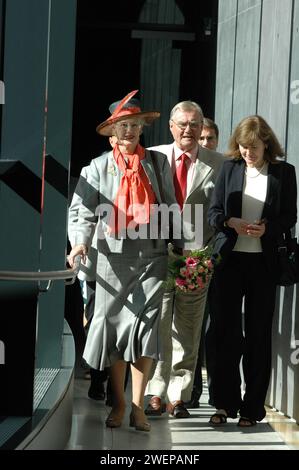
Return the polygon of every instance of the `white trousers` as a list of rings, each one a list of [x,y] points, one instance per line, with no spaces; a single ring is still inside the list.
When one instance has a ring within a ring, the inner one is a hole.
[[[164,360],[154,363],[153,375],[147,386],[146,395],[155,395],[171,402],[178,400],[188,401],[191,397],[192,390],[200,340],[204,313],[208,289],[208,285],[198,292],[187,293],[174,291],[175,290],[165,292],[163,299],[162,312],[160,323],[159,332],[162,345],[162,352]]]

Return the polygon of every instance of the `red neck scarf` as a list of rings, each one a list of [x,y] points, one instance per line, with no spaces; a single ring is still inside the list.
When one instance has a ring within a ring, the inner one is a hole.
[[[140,162],[145,156],[145,149],[138,143],[134,154],[122,154],[118,145],[114,146],[113,153],[114,158],[119,168],[123,174],[117,194],[114,203],[114,212],[109,224],[110,232],[115,233],[119,233],[123,228],[128,228],[129,223],[131,228],[139,224],[144,224],[149,223],[151,210],[151,205],[155,203],[156,199],[155,195],[151,187],[147,177]]]

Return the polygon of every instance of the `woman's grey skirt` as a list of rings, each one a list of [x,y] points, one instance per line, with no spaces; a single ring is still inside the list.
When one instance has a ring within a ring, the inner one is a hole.
[[[95,310],[88,334],[83,356],[87,363],[93,368],[102,370],[112,365],[119,359],[134,363],[143,356],[159,360],[161,350],[158,329],[160,319],[162,300],[164,289],[163,283],[167,274],[167,254],[165,241],[139,240],[128,240],[124,245],[124,251],[120,253],[98,254],[96,284]]]

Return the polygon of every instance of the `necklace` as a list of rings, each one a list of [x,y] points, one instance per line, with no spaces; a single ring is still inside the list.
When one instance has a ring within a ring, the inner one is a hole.
[[[245,172],[246,176],[250,178],[255,178],[259,176],[262,172],[265,166],[266,162],[264,162],[262,166],[258,169],[255,167],[254,167],[257,171],[257,173],[253,175],[249,174],[248,169],[250,168],[246,167]]]

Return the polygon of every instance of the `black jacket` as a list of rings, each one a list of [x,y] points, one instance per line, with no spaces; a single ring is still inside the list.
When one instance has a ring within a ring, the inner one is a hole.
[[[261,238],[262,250],[272,277],[276,278],[277,274],[277,246],[278,240],[282,233],[291,228],[296,224],[297,218],[297,191],[295,167],[285,162],[269,163],[268,172],[268,180],[266,198],[262,215],[262,219],[266,219],[266,229],[265,233]],[[214,256],[220,255],[219,269],[224,264],[235,245],[238,235],[234,229],[224,227],[224,223],[228,218],[233,217],[241,218],[242,210],[242,196],[245,168],[245,160],[228,160],[224,163],[217,180],[208,213],[208,220],[211,226],[216,229],[216,238],[214,246]]]

